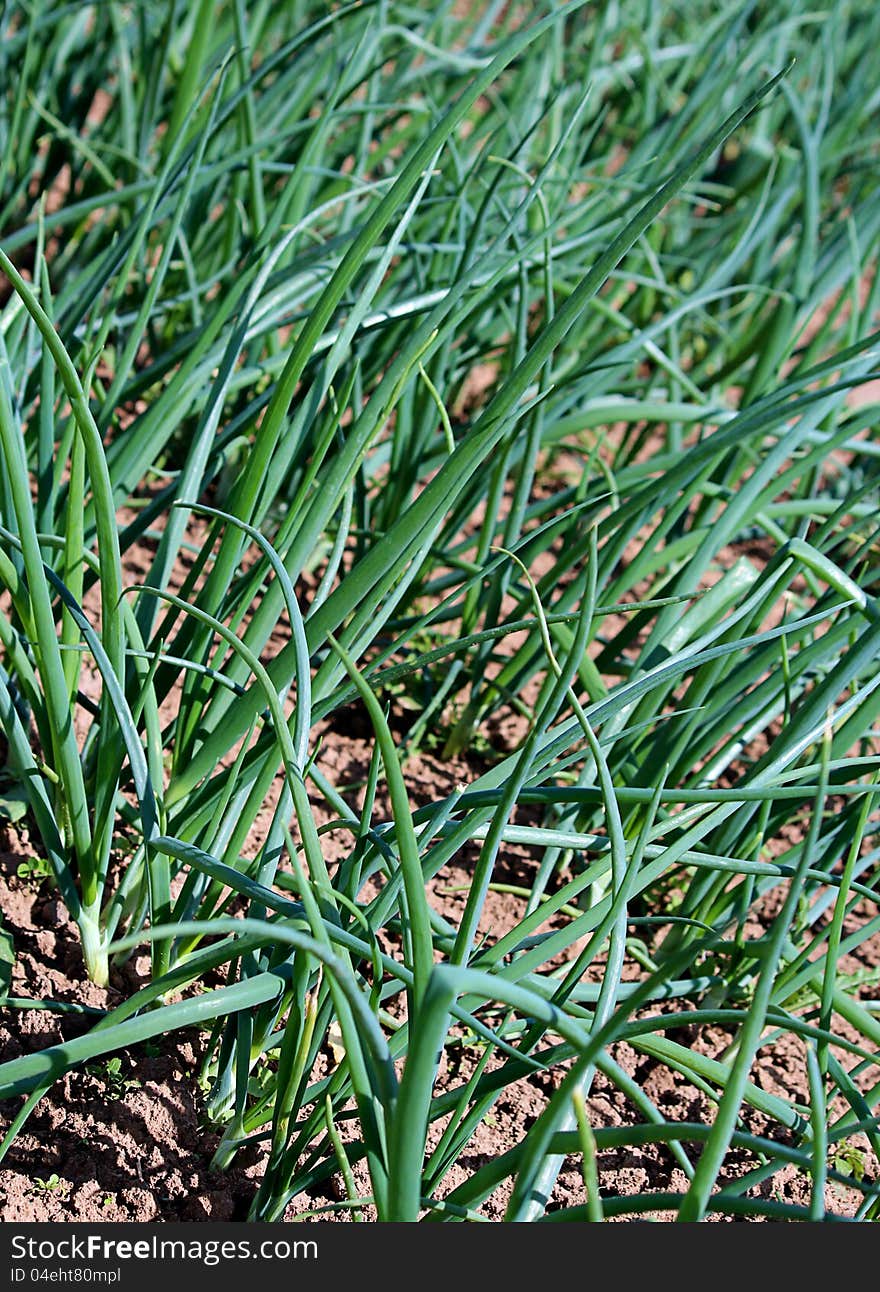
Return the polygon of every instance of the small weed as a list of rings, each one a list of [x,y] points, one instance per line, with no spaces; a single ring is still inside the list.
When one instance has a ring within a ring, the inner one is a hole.
[[[851,1178],[857,1184],[861,1184],[865,1177],[867,1166],[867,1154],[847,1139],[841,1141],[834,1149],[830,1155],[829,1164],[841,1174]]]
[[[16,868],[17,876],[37,888],[52,879],[52,871],[50,863],[45,857],[34,856],[19,863]]]
[[[141,1088],[142,1083],[136,1078],[125,1075],[123,1068],[123,1059],[117,1055],[100,1064],[86,1065],[85,1072],[101,1081],[109,1095],[114,1098],[119,1098],[130,1090]]]

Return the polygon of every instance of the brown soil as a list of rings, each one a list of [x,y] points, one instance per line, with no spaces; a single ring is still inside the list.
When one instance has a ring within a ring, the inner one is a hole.
[[[125,1053],[111,1071],[101,1062],[65,1075],[36,1108],[0,1166],[0,1216],[10,1221],[244,1220],[264,1164],[259,1148],[239,1155],[231,1169],[218,1173],[210,1163],[219,1133],[204,1122],[196,1074],[203,1036],[193,1030]],[[58,900],[45,887],[16,876],[17,863],[33,852],[25,831],[9,831],[0,853],[0,904],[18,952],[11,994],[109,1008],[141,984],[146,963],[135,960],[115,974],[108,992],[84,985],[76,934]],[[564,1072],[560,1069],[528,1077],[505,1089],[439,1192],[447,1195],[475,1169],[517,1144],[539,1114]],[[606,1199],[648,1191],[682,1191],[685,1176],[665,1147],[653,1146],[602,1152],[599,1162],[601,1192]],[[670,1120],[710,1120],[713,1109],[704,1095],[667,1067],[622,1043],[612,1053]],[[7,1009],[0,1025],[0,1054],[7,1059],[85,1031],[91,1019],[78,1015]],[[808,1101],[805,1061],[800,1042],[788,1036],[761,1050],[752,1077],[762,1089]],[[366,764],[367,742],[327,730],[321,759],[338,784],[351,783]],[[629,1124],[642,1120],[617,1088],[599,1074],[587,1105],[593,1127]],[[433,905],[452,920],[460,910],[469,873],[467,857],[443,872],[431,886]],[[410,772],[424,800],[442,796],[467,768],[425,757]],[[791,1167],[756,1187],[756,1194],[802,1205],[809,1200],[810,1180]],[[521,916],[522,900],[511,893],[491,892],[483,931],[496,936]],[[463,1045],[449,1051],[438,1080],[438,1091],[457,1088],[472,1073],[477,1053]],[[584,1193],[579,1160],[569,1158],[561,1172],[551,1204],[553,1209],[583,1203]],[[679,1028],[675,1039],[713,1057],[722,1057],[732,1037],[717,1029]],[[287,1219],[335,1205],[346,1195],[337,1177],[289,1206]],[[495,878],[527,885],[533,861],[525,848],[508,848]],[[827,1208],[839,1214],[852,1214],[859,1198],[833,1182],[827,1188]],[[509,1194],[509,1182],[495,1191],[481,1210],[488,1219],[501,1219]],[[859,969],[880,965],[880,938],[860,948]],[[734,1153],[728,1159],[728,1179],[755,1165],[746,1153]],[[756,1114],[748,1115],[750,1131],[780,1134]],[[445,1119],[432,1126],[428,1147],[438,1142]],[[366,1192],[366,1173],[356,1166],[355,1180]],[[779,895],[760,916],[772,919]],[[873,1174],[878,1164],[866,1153],[867,1170]],[[7,1119],[17,1109],[6,1104]]]

